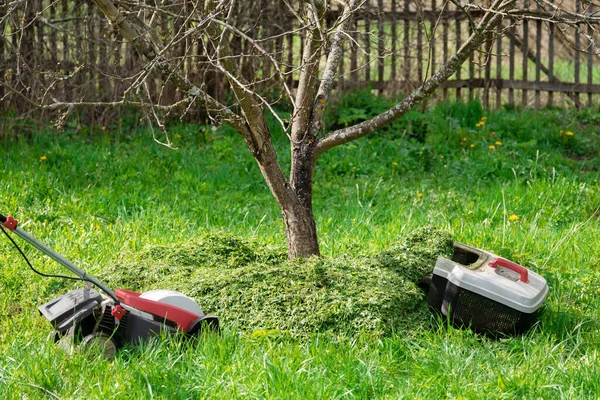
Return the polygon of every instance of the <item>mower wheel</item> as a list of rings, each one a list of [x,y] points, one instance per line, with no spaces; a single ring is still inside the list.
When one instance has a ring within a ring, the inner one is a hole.
[[[85,336],[85,337],[80,344],[80,349],[85,352],[95,352],[100,351],[106,359],[112,359],[115,355],[117,350],[117,346],[114,340],[110,336],[103,332],[96,332]]]
[[[199,318],[193,322],[186,333],[191,337],[196,337],[200,336],[204,332],[215,332],[219,333],[220,331],[218,318],[216,316],[209,315]]]

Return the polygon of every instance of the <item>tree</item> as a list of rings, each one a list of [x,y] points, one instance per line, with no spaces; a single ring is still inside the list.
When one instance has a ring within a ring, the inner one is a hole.
[[[583,25],[593,27],[600,19],[589,4],[582,12],[581,7],[570,11],[562,4],[539,0],[535,9],[514,0],[491,0],[472,5],[452,0],[458,13],[463,13],[470,21],[471,33],[453,55],[434,73],[424,79],[416,89],[390,109],[372,118],[354,125],[331,131],[324,130],[323,115],[330,102],[336,83],[344,45],[357,45],[350,34],[353,17],[368,11],[369,2],[358,0],[310,0],[294,3],[283,1],[278,5],[281,12],[292,18],[294,22],[279,28],[297,30],[302,36],[302,62],[296,72],[276,60],[273,47],[265,47],[266,40],[248,18],[238,18],[239,4],[232,0],[209,0],[178,3],[143,1],[92,0],[120,35],[135,48],[144,71],[159,71],[166,85],[172,85],[183,94],[183,99],[170,105],[160,105],[151,99],[132,101],[124,96],[121,101],[110,103],[42,101],[36,106],[45,109],[66,109],[63,119],[73,108],[91,106],[131,106],[143,108],[156,117],[156,111],[178,108],[203,110],[216,122],[230,124],[243,139],[255,159],[266,182],[281,211],[286,232],[289,258],[319,255],[319,246],[312,204],[314,172],[320,155],[333,148],[371,134],[394,121],[428,97],[457,71],[466,59],[491,38],[502,31],[496,28],[504,21],[532,19],[547,22],[556,22],[582,30]],[[264,113],[277,115],[259,89],[261,81],[275,82],[291,107],[290,122],[279,120],[289,138],[291,155],[291,169],[287,177],[279,163]],[[187,78],[184,67],[187,62],[201,62],[209,65],[225,77],[237,102],[233,107],[210,95],[206,87]],[[154,14],[178,18],[180,22],[172,39],[165,41],[156,31],[159,18],[151,18],[148,24],[135,16],[140,9],[151,10]],[[185,60],[169,59],[168,48],[190,42],[198,46]],[[270,66],[270,76],[259,76],[249,53]],[[299,74],[297,89],[290,85],[289,78],[292,73]],[[148,75],[140,74],[136,80],[138,88],[143,86]],[[590,44],[594,43],[594,31],[588,30],[587,34]],[[597,51],[597,47],[589,46],[588,51]],[[178,4],[186,4],[179,9],[172,7]],[[423,5],[417,0],[417,10]]]

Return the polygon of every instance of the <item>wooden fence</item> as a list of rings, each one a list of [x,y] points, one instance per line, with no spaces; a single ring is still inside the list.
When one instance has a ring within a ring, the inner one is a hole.
[[[22,10],[11,10],[11,2],[0,0],[0,109],[22,113],[35,110],[30,102],[69,101],[114,101],[126,96],[150,97],[161,104],[169,104],[183,97],[170,85],[165,85],[158,73],[151,73],[144,91],[134,84],[145,72],[137,59],[137,55],[89,2],[69,0],[30,0]],[[528,107],[541,107],[547,105],[592,105],[598,103],[600,91],[600,55],[588,38],[600,39],[590,26],[577,29],[536,21],[518,21],[513,18],[505,21],[477,52],[473,54],[457,73],[438,90],[437,99],[480,99],[486,107],[498,107],[504,104],[521,104]],[[351,89],[364,87],[390,94],[408,93],[439,69],[465,41],[472,29],[470,20],[452,4],[441,9],[441,0],[432,0],[418,5],[410,0],[370,0],[370,8],[356,17],[349,34],[351,38],[344,50],[344,62],[340,64],[338,89]],[[278,11],[279,2],[262,0],[250,3],[237,2],[239,22],[256,28],[247,30],[273,39],[264,41],[263,46],[273,53],[289,84],[293,86],[297,80],[302,48],[300,37],[293,32],[294,18]],[[199,52],[197,42],[187,38],[171,47],[168,55],[178,63],[192,81],[203,84],[213,96],[224,100],[228,95],[226,80]],[[248,61],[250,73],[261,78],[264,91],[277,87],[273,63],[253,51],[246,41],[234,37],[231,43]],[[155,16],[140,11],[139,18],[146,19],[155,18],[161,38],[168,43],[179,29],[186,28],[184,18]],[[179,0],[178,9],[183,16],[193,4],[188,0]],[[582,12],[583,0],[570,0],[574,11]],[[273,23],[274,12],[281,16]],[[337,11],[330,14],[332,22]]]
[[[455,75],[443,85],[438,96],[444,99],[480,99],[486,107],[498,107],[504,104],[520,104],[530,107],[561,104],[590,105],[597,103],[600,91],[600,51],[593,46],[588,36],[600,43],[598,34],[590,27],[576,29],[538,21],[518,21],[512,18],[497,27],[497,31],[469,59]],[[420,10],[409,0],[402,2],[377,0],[372,13],[363,14],[357,22],[354,37],[362,46],[352,46],[346,50],[346,61],[340,68],[343,86],[363,86],[368,82],[374,89],[406,92],[419,86],[421,82],[440,68],[461,45],[471,32],[472,27],[466,15],[454,6],[441,10],[435,0],[430,0],[428,9]],[[570,5],[574,11],[582,12],[582,0],[574,0]],[[525,6],[529,8],[529,1],[525,0]],[[473,12],[474,18],[480,14]]]

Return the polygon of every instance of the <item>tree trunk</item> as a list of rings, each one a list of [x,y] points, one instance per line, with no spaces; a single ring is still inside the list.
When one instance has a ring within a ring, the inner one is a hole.
[[[289,259],[302,258],[306,258],[320,254],[316,230],[316,226],[313,213],[311,209],[305,207],[298,202],[293,202],[290,206],[282,210],[283,220],[285,224]]]
[[[292,144],[292,161],[290,175],[290,187],[293,193],[293,201],[289,202],[288,207],[282,207],[283,218],[286,230],[288,249],[288,258],[292,259],[300,257],[306,258],[320,254],[315,221],[312,206],[313,178],[316,161],[314,149],[315,141],[307,129],[303,135],[298,135],[302,140]]]

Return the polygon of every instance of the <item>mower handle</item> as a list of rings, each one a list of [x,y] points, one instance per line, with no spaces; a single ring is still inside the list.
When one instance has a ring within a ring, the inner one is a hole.
[[[66,268],[85,281],[93,284],[102,290],[118,304],[120,303],[116,295],[112,290],[92,276],[79,268],[67,259],[50,248],[35,238],[18,226],[18,222],[10,217],[6,217],[0,213],[0,223],[4,224],[8,221],[12,220],[14,224],[10,230],[15,234]]]
[[[503,258],[499,257],[489,264],[491,268],[495,268],[498,266],[504,267],[518,273],[520,276],[520,281],[525,283],[529,283],[528,273],[527,269],[515,263]]]

